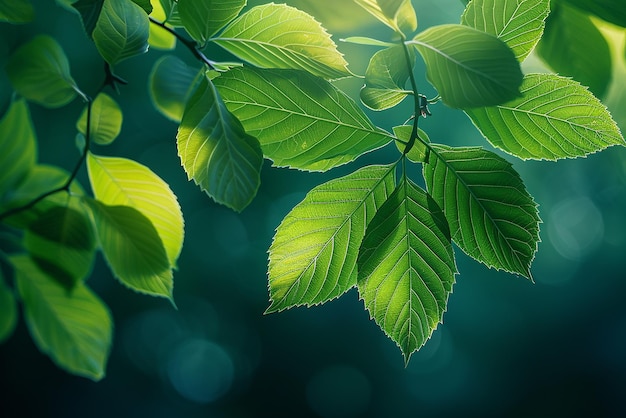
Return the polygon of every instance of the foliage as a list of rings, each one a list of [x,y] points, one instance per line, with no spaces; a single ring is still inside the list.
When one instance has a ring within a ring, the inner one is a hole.
[[[443,318],[457,271],[452,243],[483,265],[532,279],[531,265],[538,247],[540,219],[537,206],[512,164],[495,152],[481,147],[455,147],[433,143],[419,125],[420,120],[435,114],[438,101],[466,113],[491,145],[519,159],[555,160],[585,156],[614,145],[624,145],[622,134],[601,101],[611,71],[608,50],[590,15],[624,26],[624,16],[616,1],[588,2],[557,0],[550,15],[550,0],[471,0],[458,23],[419,29],[417,14],[410,0],[354,0],[355,4],[393,32],[387,40],[354,35],[344,41],[376,48],[363,76],[355,75],[327,30],[312,15],[292,6],[271,3],[247,8],[246,1],[154,0],[57,0],[79,19],[105,64],[105,81],[93,98],[77,86],[61,44],[49,35],[39,35],[13,51],[5,68],[16,95],[0,123],[0,163],[1,231],[18,238],[18,248],[2,249],[2,261],[10,274],[0,276],[0,342],[12,334],[20,306],[37,347],[65,370],[96,380],[104,377],[113,324],[107,308],[87,285],[96,251],[101,251],[116,279],[139,293],[164,297],[174,303],[174,273],[184,240],[184,217],[172,189],[148,167],[127,158],[96,155],[92,144],[108,146],[122,133],[123,111],[106,89],[118,91],[125,81],[115,73],[117,64],[153,48],[172,49],[178,42],[198,60],[194,68],[172,54],[155,60],[147,86],[156,110],[179,124],[176,144],[183,170],[215,201],[240,213],[252,202],[260,186],[264,158],[276,166],[308,171],[327,171],[394,142],[400,154],[393,164],[365,166],[313,188],[281,221],[269,250],[268,276],[270,303],[267,313],[328,302],[355,286],[373,320],[398,345],[407,363],[412,353],[424,345]],[[75,122],[80,156],[71,172],[37,163],[37,141],[28,106],[62,107],[79,97],[86,106]],[[408,97],[414,107],[405,124],[388,132],[371,122],[366,111],[396,110]],[[37,10],[22,0],[0,0],[0,21],[27,25]],[[555,71],[564,74],[523,74],[520,65],[538,44],[538,52]],[[419,87],[415,66],[418,55],[426,66],[425,76],[439,94],[429,100]],[[341,89],[335,79],[361,77],[360,104]],[[215,46],[232,55],[232,61],[221,62],[206,57]],[[85,165],[91,190],[85,191],[75,179]],[[563,37],[586,46],[586,50],[561,48]],[[415,177],[420,164],[425,190]]]

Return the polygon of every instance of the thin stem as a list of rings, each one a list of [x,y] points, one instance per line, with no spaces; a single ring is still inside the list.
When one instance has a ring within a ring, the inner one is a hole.
[[[409,51],[405,42],[407,38],[402,34],[401,41],[405,57],[406,64],[408,68],[409,78],[412,90],[413,90],[414,106],[414,114],[412,132],[406,147],[405,146],[404,155],[405,155],[411,150],[415,143],[416,139],[420,139],[421,142],[425,142],[419,138],[418,129],[418,121],[421,114],[420,111],[420,97],[415,77],[413,72],[413,68]]]

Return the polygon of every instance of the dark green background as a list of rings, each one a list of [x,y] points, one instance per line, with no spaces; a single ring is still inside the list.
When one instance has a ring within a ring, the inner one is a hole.
[[[539,205],[543,221],[539,249],[533,268],[535,285],[523,278],[487,269],[456,250],[459,273],[443,324],[405,369],[400,350],[370,320],[355,290],[321,307],[299,308],[267,316],[267,250],[278,222],[313,186],[369,163],[387,163],[398,157],[393,145],[325,174],[314,174],[264,167],[262,185],[254,202],[240,215],[214,203],[187,179],[175,152],[176,125],[158,114],[149,102],[146,86],[151,63],[164,53],[154,51],[121,63],[115,71],[129,82],[116,97],[125,112],[122,135],[113,146],[93,148],[96,153],[133,158],[150,167],[170,184],[181,204],[186,222],[186,240],[175,277],[176,312],[167,301],[136,294],[114,281],[100,256],[89,283],[110,307],[117,327],[106,377],[100,384],[64,373],[36,349],[21,319],[15,335],[0,347],[0,417],[384,417],[626,417],[626,273],[626,149],[613,148],[587,158],[556,163],[513,161]],[[37,1],[37,22],[22,27],[0,24],[0,63],[4,63],[11,51],[40,31],[54,36],[66,49],[77,84],[88,93],[96,91],[103,78],[103,67],[94,47],[83,34],[79,20],[50,1]],[[77,101],[57,111],[30,105],[39,140],[39,161],[71,168],[79,156],[74,145],[75,123],[83,106]],[[432,107],[433,116],[421,124],[433,141],[454,145],[482,145],[491,148],[462,113],[438,105]],[[422,1],[415,2],[421,27],[458,21],[463,6],[458,0]],[[354,71],[362,72],[373,48],[340,44]],[[411,111],[406,106],[370,117],[386,130],[405,121]],[[0,113],[5,112],[12,93],[3,71],[0,75]],[[386,37],[386,28],[374,25],[339,36],[362,35]],[[626,108],[611,107],[617,120],[626,121]],[[359,83],[343,82],[342,87],[357,95]],[[177,55],[193,64],[189,52],[179,47]],[[421,180],[418,165],[410,174]],[[219,58],[217,50],[209,49],[210,56]],[[86,185],[85,172],[79,178]]]

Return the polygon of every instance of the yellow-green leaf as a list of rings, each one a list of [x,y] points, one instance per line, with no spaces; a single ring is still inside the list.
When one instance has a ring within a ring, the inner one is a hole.
[[[90,140],[99,145],[108,145],[114,141],[121,131],[123,116],[121,109],[115,100],[105,93],[99,93],[91,105],[90,128]],[[86,130],[88,109],[85,108],[77,123],[77,129],[84,135],[86,135]]]

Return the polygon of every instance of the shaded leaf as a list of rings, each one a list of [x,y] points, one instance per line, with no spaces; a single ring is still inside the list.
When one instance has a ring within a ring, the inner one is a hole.
[[[177,0],[178,12],[183,26],[193,39],[203,45],[217,32],[237,16],[246,4],[246,0],[205,0],[201,1],[193,0]]]
[[[106,365],[112,340],[112,319],[107,307],[91,290],[81,283],[76,285],[72,291],[68,292],[48,277],[26,256],[18,256],[10,258],[16,270],[16,281],[18,290],[24,306],[24,314],[31,336],[41,351],[50,356],[57,365],[71,373],[97,381],[104,377]]]
[[[417,18],[410,0],[356,0],[354,1],[366,10],[377,19],[386,25],[398,32],[404,32],[402,31],[412,32],[417,29]]]
[[[467,108],[493,105],[505,102],[519,96],[519,89],[523,76],[518,62],[510,48],[503,42],[494,36],[463,25],[448,24],[431,27],[420,33],[409,43],[414,45],[423,57],[427,68],[427,78],[438,91],[444,102],[451,107],[460,108]]]
[[[15,90],[28,100],[50,108],[56,108],[67,104],[76,97],[77,87],[71,75],[68,61],[62,48],[53,38],[47,35],[39,35],[21,46],[11,55],[6,66],[7,74]]]
[[[580,9],[580,10],[594,14],[602,19],[606,21],[622,27],[626,27],[626,9],[623,0],[595,0],[591,1],[587,0],[562,0],[565,2]]]
[[[300,69],[327,79],[339,78],[351,75],[347,68],[347,63],[326,31],[312,16],[290,6],[270,3],[253,8],[235,20],[213,41],[241,59],[249,62],[258,67],[267,68]]]
[[[617,126],[605,106],[584,87],[574,80],[550,74],[529,74],[525,78],[521,88],[522,97],[505,104],[494,107],[465,110],[476,126],[494,146],[523,159],[542,159],[552,160],[584,156],[612,145],[624,145],[624,140]]]
[[[498,37],[510,47],[519,61],[523,61],[533,49],[543,34],[546,19],[550,11],[550,0],[473,0],[466,9],[461,18],[461,23]]]
[[[208,195],[218,202],[240,212],[252,201],[260,185],[260,173],[263,162],[263,154],[257,139],[246,133],[240,122],[227,109],[212,82],[204,78],[195,94],[188,101],[177,136],[178,154],[189,179],[193,179]]]
[[[90,126],[90,140],[99,145],[108,145],[114,141],[121,131],[123,116],[121,109],[115,100],[105,93],[99,93],[92,103]],[[87,109],[86,107],[77,122],[77,128],[80,133],[86,136],[87,116]]]
[[[393,46],[393,47],[381,50],[375,53],[370,60],[365,75],[365,85],[360,92],[360,98],[364,105],[374,110],[384,110],[395,106],[401,102],[406,96],[412,94],[412,90],[407,90],[405,87],[410,75],[409,68],[406,64],[405,52],[403,46]],[[415,53],[412,48],[409,53],[409,57],[411,68],[413,68],[415,60]]]
[[[81,17],[82,22],[86,32],[91,37],[92,35],[99,17],[105,0],[79,0],[70,5],[78,12]]]
[[[132,0],[133,2],[139,6],[144,10],[147,15],[151,14],[153,10],[153,7],[150,0]]]
[[[17,303],[14,292],[6,283],[1,270],[0,271],[0,343],[2,343],[12,336],[17,322],[18,316]]]
[[[190,67],[177,57],[169,55],[161,57],[155,62],[152,70],[149,76],[149,90],[151,99],[157,110],[165,116],[174,121],[180,122],[187,101],[197,86],[197,81],[203,73],[198,70]]]
[[[383,146],[392,139],[389,134],[375,127],[354,101],[327,81],[304,72],[293,70],[265,70],[246,68],[236,68],[220,76],[213,81],[230,111],[239,119],[248,133],[258,138],[265,156],[273,161],[276,166],[297,168],[314,171],[323,171],[348,162],[367,152]]]
[[[34,18],[35,15],[33,6],[29,0],[0,0],[0,22],[6,22],[14,24],[19,24],[31,22]]]
[[[6,113],[0,121],[0,162],[0,198],[20,183],[34,166],[37,158],[37,146],[34,129],[27,104],[25,100],[15,100],[10,106]]]
[[[277,228],[269,253],[269,285],[271,304],[267,313],[302,305],[310,306],[328,301],[341,295],[356,284],[356,258],[367,226],[378,209],[387,198],[395,186],[395,165],[365,167],[347,176],[333,180],[316,187],[308,193],[304,200],[294,207]]]
[[[407,363],[413,351],[418,349],[426,342],[442,319],[453,284],[456,268],[448,227],[442,211],[427,194],[405,177],[396,189],[378,211],[367,228],[358,256],[358,286],[359,294],[371,316],[381,328],[400,348]]]

